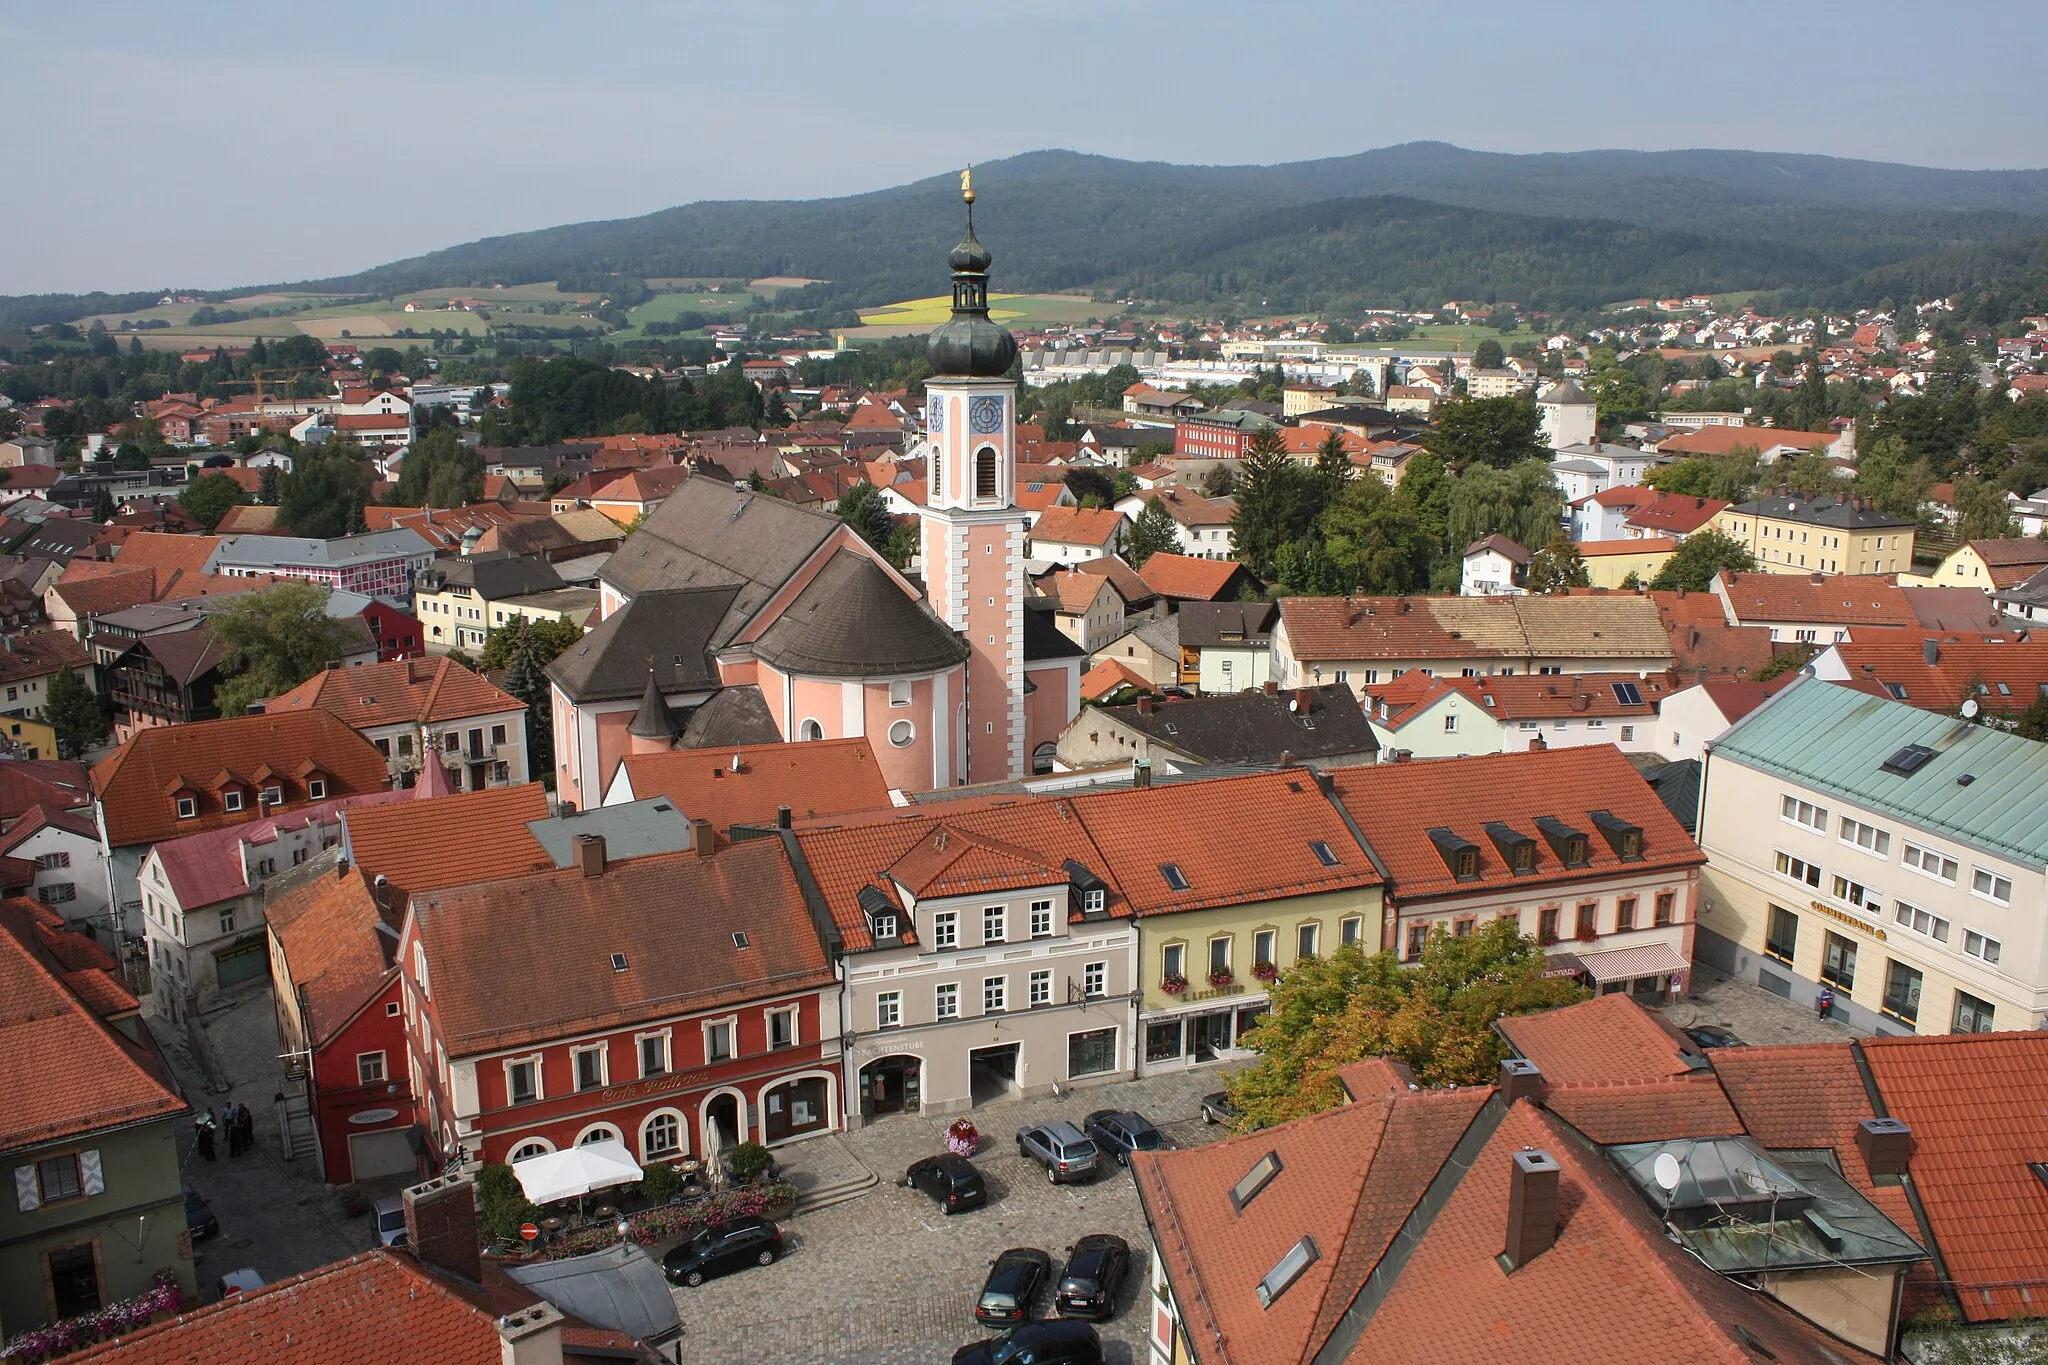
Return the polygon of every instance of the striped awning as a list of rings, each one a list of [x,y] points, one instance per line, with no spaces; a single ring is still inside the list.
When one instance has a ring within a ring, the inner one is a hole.
[[[1624,981],[1655,975],[1684,975],[1689,973],[1690,963],[1666,944],[1656,943],[1591,954],[1580,952],[1578,956],[1583,967],[1598,982]]]

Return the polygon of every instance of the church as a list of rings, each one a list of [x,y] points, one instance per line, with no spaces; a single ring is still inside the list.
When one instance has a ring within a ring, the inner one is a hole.
[[[973,191],[963,185],[967,230],[951,252],[952,316],[927,342],[934,375],[925,382],[930,491],[920,514],[920,582],[898,571],[839,518],[727,482],[694,476],[659,506],[613,555],[601,575],[600,623],[549,665],[558,796],[582,809],[597,805],[620,760],[631,752],[867,737],[890,788],[909,792],[1049,772],[1058,735],[1078,711],[1084,655],[1029,598],[1024,572],[1027,518],[1016,505],[1016,340],[989,317],[989,252],[973,235]]]

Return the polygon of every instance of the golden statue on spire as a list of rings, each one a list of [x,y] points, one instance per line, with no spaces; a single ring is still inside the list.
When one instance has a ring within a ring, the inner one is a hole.
[[[963,202],[970,204],[975,203],[975,195],[971,183],[971,166],[966,168],[961,172],[960,180]]]

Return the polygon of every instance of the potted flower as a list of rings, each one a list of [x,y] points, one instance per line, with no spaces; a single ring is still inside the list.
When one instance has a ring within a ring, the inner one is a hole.
[[[1599,934],[1593,927],[1587,926],[1578,929],[1576,933],[1577,942],[1590,943],[1597,941]]]
[[[1162,993],[1173,996],[1178,996],[1185,993],[1189,988],[1189,983],[1186,977],[1176,974],[1168,974],[1161,979],[1160,986]]]
[[[1222,968],[1211,972],[1207,978],[1209,986],[1215,989],[1224,989],[1234,984],[1235,980],[1233,972],[1227,968]]]
[[[948,1125],[945,1142],[949,1151],[963,1157],[972,1157],[978,1149],[979,1139],[978,1127],[964,1117]]]
[[[1259,981],[1269,983],[1275,981],[1280,973],[1276,964],[1269,962],[1257,962],[1253,967],[1252,974]]]
[[[1554,946],[1559,940],[1556,932],[1544,931],[1538,934],[1537,939],[1539,946],[1546,947]]]

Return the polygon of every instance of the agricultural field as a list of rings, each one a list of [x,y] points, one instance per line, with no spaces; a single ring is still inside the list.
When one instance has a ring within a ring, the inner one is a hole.
[[[998,322],[1031,325],[1079,322],[1114,310],[1085,295],[1059,294],[991,294],[989,315]],[[950,318],[951,295],[938,295],[860,311],[863,327],[847,334],[877,337],[912,335],[930,331]]]

